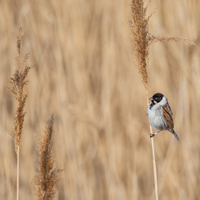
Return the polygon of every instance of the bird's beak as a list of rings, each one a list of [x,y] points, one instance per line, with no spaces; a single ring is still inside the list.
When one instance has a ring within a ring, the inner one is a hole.
[[[154,99],[152,97],[148,99],[151,101]]]

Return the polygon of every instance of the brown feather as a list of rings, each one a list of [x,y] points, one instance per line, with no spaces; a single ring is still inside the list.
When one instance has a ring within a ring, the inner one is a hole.
[[[173,119],[172,117],[173,113],[168,103],[167,106],[166,104],[163,108],[163,114],[166,120],[166,121],[170,128],[171,129],[173,130],[174,126]]]

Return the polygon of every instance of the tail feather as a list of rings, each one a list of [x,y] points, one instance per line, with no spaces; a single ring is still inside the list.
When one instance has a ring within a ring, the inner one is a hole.
[[[177,134],[173,131],[173,133],[172,133],[179,142],[180,142],[180,140]]]

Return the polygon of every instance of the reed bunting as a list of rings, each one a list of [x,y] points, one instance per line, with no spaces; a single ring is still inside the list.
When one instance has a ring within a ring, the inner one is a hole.
[[[169,105],[167,99],[164,95],[160,93],[156,93],[150,98],[148,99],[152,102],[148,105],[147,111],[149,122],[154,129],[159,130],[155,133],[150,135],[150,137],[152,137],[156,135],[163,130],[167,130],[173,134],[178,141],[180,141],[178,136],[175,132],[173,128],[174,128],[174,125],[172,116],[173,114]]]

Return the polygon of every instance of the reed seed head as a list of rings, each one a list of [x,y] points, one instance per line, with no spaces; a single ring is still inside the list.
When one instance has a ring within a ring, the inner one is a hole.
[[[189,43],[195,45],[194,43],[189,40],[180,38],[172,37],[163,37],[155,36],[149,33],[148,28],[148,24],[149,20],[153,13],[150,15],[146,17],[146,13],[148,6],[148,4],[152,1],[150,0],[149,1],[145,7],[144,4],[143,0],[132,0],[131,5],[131,19],[129,19],[129,23],[132,33],[133,44],[135,49],[135,54],[138,65],[139,71],[139,73],[142,79],[142,81],[146,90],[147,95],[148,93],[148,75],[147,66],[149,59],[149,48],[151,44],[159,41],[160,42],[177,42],[181,41]]]
[[[53,168],[53,166],[54,162],[52,149],[53,145],[53,127],[54,119],[53,114],[46,122],[43,134],[38,138],[39,157],[38,162],[39,166],[38,171],[39,175],[34,178],[34,180],[36,191],[37,199],[47,199],[49,200],[54,198],[55,192],[56,192],[54,188],[55,184],[59,181],[59,174],[60,170],[57,170]]]
[[[147,90],[148,78],[147,68],[147,64],[149,59],[149,48],[150,42],[148,34],[148,19],[150,18],[146,18],[146,14],[147,6],[145,9],[144,6],[143,0],[132,0],[131,6],[131,10],[132,18],[129,22],[131,28],[133,39],[133,46],[134,44],[136,58],[138,63],[139,73],[141,77],[146,90]]]
[[[21,44],[23,36],[22,27],[20,27],[16,35],[17,41],[17,50],[18,56],[17,54],[16,61],[17,69],[13,75],[10,80],[10,84],[11,84],[10,88],[9,88],[13,94],[17,102],[17,107],[16,112],[14,118],[14,125],[15,141],[14,139],[15,145],[15,150],[18,148],[16,147],[20,145],[21,137],[23,126],[24,118],[26,113],[24,110],[27,97],[26,93],[25,95],[24,92],[24,87],[28,82],[26,79],[27,75],[31,68],[31,66],[26,64],[27,59],[29,54],[26,54],[24,58],[24,66],[21,67],[21,63],[20,54]]]

